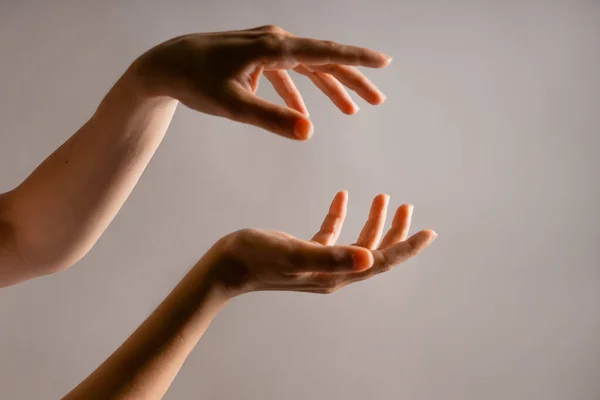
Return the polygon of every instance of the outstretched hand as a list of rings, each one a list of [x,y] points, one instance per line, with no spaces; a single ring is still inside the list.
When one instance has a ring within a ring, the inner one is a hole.
[[[437,235],[433,230],[423,230],[408,238],[408,234],[413,206],[405,204],[397,209],[390,229],[381,240],[389,198],[381,193],[373,201],[369,216],[355,244],[345,246],[335,245],[345,219],[348,195],[344,190],[336,195],[319,231],[310,241],[299,239],[282,232],[252,229],[241,230],[223,238],[216,246],[222,254],[215,273],[220,281],[225,283],[230,293],[236,295],[250,291],[277,290],[324,293],[331,293],[349,284],[367,279],[385,271],[417,255],[433,241]]]
[[[392,61],[389,56],[374,50],[315,39],[300,38],[276,26],[270,25],[247,30],[186,35],[169,40],[151,49],[134,62],[132,69],[138,81],[142,82],[142,94],[149,96],[169,96],[177,99],[192,109],[260,127],[285,137],[301,140],[308,139],[312,133],[312,125],[308,117],[308,111],[299,92],[287,71],[292,70],[309,78],[345,114],[354,114],[359,108],[352,100],[344,86],[354,91],[370,104],[377,105],[385,101],[385,96],[355,66],[378,68],[386,67]],[[261,74],[268,79],[288,107],[274,104],[255,95]]]

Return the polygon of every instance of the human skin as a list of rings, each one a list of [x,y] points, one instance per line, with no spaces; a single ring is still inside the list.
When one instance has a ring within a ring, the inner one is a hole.
[[[66,396],[64,400],[93,399],[159,399],[163,397],[186,359],[219,311],[233,298],[254,291],[289,291],[319,293],[331,293],[349,284],[364,280],[386,271],[417,255],[433,241],[437,235],[433,230],[423,230],[407,238],[413,206],[405,204],[397,209],[390,229],[380,243],[389,197],[383,194],[375,196],[368,219],[357,240],[353,245],[341,246],[335,244],[341,230],[346,213],[347,192],[338,192],[319,231],[310,241],[296,238],[284,232],[249,229],[237,231],[219,240],[189,272],[169,295],[128,340],[88,377]]]
[[[192,34],[172,39],[151,49],[135,60],[108,93],[90,119],[72,136],[45,160],[16,188],[0,195],[0,287],[12,285],[29,279],[63,270],[75,264],[88,252],[108,226],[130,194],[166,133],[179,102],[197,111],[256,126],[290,139],[307,140],[312,135],[313,127],[302,99],[287,71],[293,70],[308,77],[346,114],[354,114],[358,109],[343,86],[353,90],[370,104],[381,104],[385,97],[355,66],[378,68],[387,66],[391,58],[378,51],[320,40],[300,38],[275,26],[265,26],[241,31]],[[261,75],[267,77],[287,106],[270,103],[256,96],[255,92]]]

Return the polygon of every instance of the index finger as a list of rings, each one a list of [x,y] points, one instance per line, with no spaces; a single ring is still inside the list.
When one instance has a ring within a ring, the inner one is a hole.
[[[367,48],[341,44],[331,41],[296,37],[277,33],[264,35],[260,40],[261,49],[256,53],[256,57],[268,63],[284,62],[291,65],[299,63],[310,65],[320,65],[331,64],[354,65],[375,68],[383,68],[390,64],[391,57],[381,52]]]
[[[385,270],[416,256],[430,244],[431,244],[438,234],[432,230],[422,230],[406,240],[380,251],[382,255],[381,259],[375,261],[375,268],[380,267]]]
[[[372,267],[359,272],[347,274],[345,278],[345,285],[364,280],[391,269],[395,266],[408,260],[414,257],[431,244],[438,234],[431,230],[424,230],[415,234],[406,240],[395,245],[382,250],[376,250],[372,251],[374,261]]]

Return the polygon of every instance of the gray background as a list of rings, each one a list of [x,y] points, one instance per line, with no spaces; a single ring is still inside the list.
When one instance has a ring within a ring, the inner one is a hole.
[[[435,228],[441,236],[422,256],[387,274],[327,296],[290,293],[257,293],[236,299],[218,317],[187,362],[166,397],[170,399],[575,399],[600,399],[600,177],[600,1],[533,2],[529,1],[328,1],[74,1],[32,2],[3,0],[0,7],[0,191],[17,185],[39,162],[84,123],[113,82],[140,52],[177,34],[277,24],[297,34],[374,47],[395,56],[390,68],[368,73],[389,97],[384,105],[375,109],[359,101],[363,109],[354,117],[344,116],[302,77],[297,77],[316,127],[314,140],[299,144],[244,126],[179,108],[168,135],[126,205],[89,255],[69,271],[0,291],[0,398],[5,399],[57,399],[84,378],[132,332],[212,243],[226,233],[245,227],[276,228],[304,238],[314,234],[335,191],[348,188],[351,208],[341,242],[353,242],[366,216],[371,198],[379,192],[390,193],[392,204],[415,203],[414,229]],[[264,83],[259,92],[272,99],[274,95]]]

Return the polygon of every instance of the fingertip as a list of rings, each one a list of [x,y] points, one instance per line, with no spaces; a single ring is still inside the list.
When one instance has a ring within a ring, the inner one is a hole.
[[[368,249],[362,248],[358,248],[354,252],[352,256],[353,262],[353,268],[357,271],[363,271],[369,269],[373,265],[374,261],[373,254]]]
[[[374,202],[378,202],[377,201],[384,203],[382,204],[387,204],[389,201],[390,197],[391,196],[385,193],[380,193],[374,198]]]
[[[382,104],[387,100],[387,96],[381,92],[377,92],[372,95],[368,100],[368,102],[372,105],[377,106]]]
[[[347,201],[347,191],[343,190],[344,191],[338,191],[334,197],[334,198],[331,204],[330,211],[330,212],[341,209],[345,209]]]
[[[343,113],[346,115],[355,115],[360,109],[360,107],[354,102],[344,107],[340,106],[338,106],[342,112]]]
[[[425,247],[426,246],[428,245],[432,242],[437,238],[438,234],[436,231],[429,229],[425,229],[414,235],[416,237],[418,234],[418,238],[415,239],[419,241],[424,242]]]
[[[412,216],[413,211],[414,207],[412,204],[401,204],[397,209],[394,218],[399,221],[405,221],[406,219],[410,219]]]
[[[301,140],[307,140],[311,138],[314,131],[314,128],[312,123],[309,119],[301,118],[295,122],[294,129],[294,136]]]
[[[336,197],[338,197],[344,200],[347,200],[348,196],[348,191],[346,190],[342,190],[337,192]]]
[[[384,62],[384,67],[388,66],[392,63],[393,59],[391,56],[382,53],[383,57],[385,61]]]

